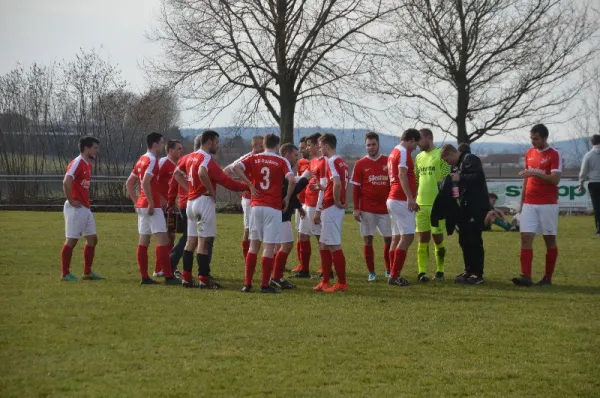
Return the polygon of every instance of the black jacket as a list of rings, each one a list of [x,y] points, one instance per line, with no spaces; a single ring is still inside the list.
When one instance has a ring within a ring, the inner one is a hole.
[[[486,179],[480,159],[477,156],[467,152],[460,153],[459,161],[452,171],[459,175],[460,179],[458,184],[460,197],[459,202],[462,218],[480,217],[490,209],[489,199]]]
[[[287,212],[282,213],[282,222],[291,221],[292,214],[298,209],[302,207],[302,205],[296,196],[305,189],[309,182],[309,180],[305,178],[300,178],[296,183],[294,190],[291,197]],[[288,184],[288,180],[284,178],[282,193],[283,200],[287,194]]]
[[[430,217],[431,225],[435,227],[439,227],[439,220],[446,219],[446,231],[448,235],[452,235],[455,229],[460,212],[460,208],[456,199],[452,198],[452,182],[450,176],[447,176],[442,180],[438,194],[433,204]]]

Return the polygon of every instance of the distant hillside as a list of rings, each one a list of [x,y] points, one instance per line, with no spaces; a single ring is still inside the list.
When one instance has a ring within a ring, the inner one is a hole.
[[[341,153],[346,156],[360,156],[364,154],[363,138],[367,130],[363,129],[349,129],[309,127],[295,129],[294,140],[296,144],[302,136],[310,135],[316,132],[329,132],[335,134],[338,139],[338,147]],[[579,165],[582,157],[587,150],[586,139],[572,139],[552,143],[553,147],[557,148],[561,153],[566,166],[575,167]],[[472,146],[472,152],[479,154],[516,153],[524,153],[530,145],[511,142],[474,142]],[[247,128],[227,127],[218,127],[213,129],[226,138],[239,135],[248,142],[253,135],[262,135],[273,132],[278,133],[278,127]],[[380,144],[383,153],[389,153],[399,142],[399,136],[384,133],[380,133]],[[189,128],[182,128],[181,132],[182,136],[191,138],[201,133],[205,129]],[[445,141],[456,145],[454,139]],[[437,143],[441,145],[442,141]]]

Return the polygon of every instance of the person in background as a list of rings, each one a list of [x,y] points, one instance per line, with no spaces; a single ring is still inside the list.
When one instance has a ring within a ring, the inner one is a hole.
[[[510,230],[511,226],[507,221],[504,214],[501,210],[495,208],[495,204],[498,198],[498,196],[494,193],[489,193],[489,200],[491,209],[486,216],[484,222],[485,226],[485,230],[491,230],[492,224],[496,224],[502,228],[506,231]]]
[[[595,216],[596,236],[600,238],[600,133],[592,136],[591,141],[593,148],[584,156],[579,176],[579,189],[580,191],[584,189],[584,183],[588,180],[588,189],[591,199]]]

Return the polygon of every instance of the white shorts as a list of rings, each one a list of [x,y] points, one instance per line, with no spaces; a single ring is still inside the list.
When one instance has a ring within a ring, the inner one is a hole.
[[[415,234],[415,214],[409,210],[407,201],[388,199],[386,203],[391,221],[392,236]]]
[[[250,203],[251,203],[251,199],[243,198],[241,200],[241,204],[243,211],[243,215],[244,229],[249,229],[250,219],[250,212],[251,208]]]
[[[271,207],[265,206],[253,206],[251,209],[249,236],[249,240],[258,240],[264,243],[273,244],[280,243],[281,238],[282,218],[282,212]]]
[[[341,245],[342,231],[342,225],[345,213],[345,209],[341,209],[336,206],[332,206],[322,211],[321,218],[322,229],[319,241],[321,243],[332,246]]]
[[[298,229],[299,233],[310,236],[320,236],[321,234],[323,221],[319,224],[315,225],[313,222],[313,218],[316,211],[316,207],[309,207],[303,204],[303,208],[306,213],[306,217],[304,219],[300,219],[299,225]]]
[[[392,233],[390,216],[387,214],[378,214],[366,212],[361,212],[360,233],[362,237],[369,236],[374,236],[376,231],[379,232],[379,235],[385,237],[391,237]]]
[[[162,208],[155,208],[152,216],[148,215],[148,208],[135,208],[138,215],[138,231],[140,235],[152,235],[158,233],[167,233],[167,227],[165,217]]]
[[[301,216],[300,218],[299,210],[295,210],[295,216],[294,214],[295,222],[295,230],[299,230],[300,226]]]
[[[90,209],[86,207],[75,208],[67,201],[65,201],[63,211],[65,222],[65,237],[67,238],[76,239],[87,236],[96,235],[96,227],[93,215]]]
[[[280,243],[283,244],[287,243],[294,242],[294,236],[292,227],[292,223],[289,221],[282,223],[280,234]]]
[[[216,204],[212,197],[208,196],[201,196],[188,202],[186,212],[188,220],[187,229],[187,237],[198,237],[207,238],[216,236]]]
[[[520,219],[520,232],[525,233],[532,233],[546,235],[557,235],[559,209],[558,204],[548,204],[544,205],[532,204],[523,204]]]

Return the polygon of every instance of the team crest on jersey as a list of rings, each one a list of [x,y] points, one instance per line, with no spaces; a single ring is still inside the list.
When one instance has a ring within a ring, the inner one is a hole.
[[[91,183],[90,180],[82,180],[81,182],[81,186],[84,188],[89,190],[90,184]]]
[[[542,165],[548,162],[549,160],[549,158],[542,158],[540,162],[541,165],[542,163]]]
[[[388,170],[388,166],[386,165],[384,166],[383,167],[383,171],[387,171]]]

